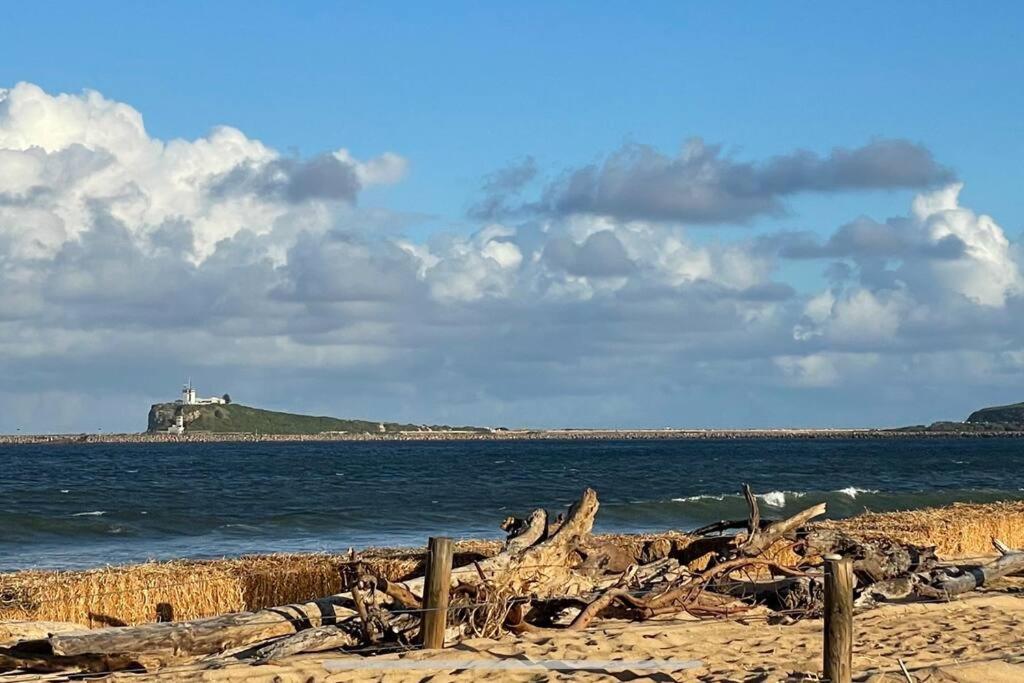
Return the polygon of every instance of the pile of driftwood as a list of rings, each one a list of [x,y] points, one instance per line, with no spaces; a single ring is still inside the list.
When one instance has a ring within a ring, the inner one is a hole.
[[[826,512],[821,503],[782,520],[763,519],[755,495],[744,485],[748,519],[718,522],[683,536],[641,542],[594,537],[591,532],[598,507],[597,494],[588,488],[566,514],[552,521],[542,509],[523,519],[507,519],[503,527],[510,533],[502,553],[452,569],[447,620],[449,641],[466,636],[495,636],[562,629],[581,630],[601,617],[640,621],[684,613],[694,618],[750,617],[752,609],[781,623],[821,613],[823,592],[822,557],[837,554],[854,559],[857,605],[866,609],[879,602],[952,597],[1024,568],[1024,555],[994,541],[1002,557],[984,566],[942,566],[933,550],[884,538],[858,537],[809,523]],[[0,648],[0,671],[87,672],[157,669],[186,662],[215,667],[240,659],[258,665],[298,653],[337,650],[369,654],[417,644],[424,619],[424,576],[400,584],[369,573],[355,559],[345,568],[348,591],[309,602],[190,621],[85,630],[53,624],[5,625],[8,645]]]

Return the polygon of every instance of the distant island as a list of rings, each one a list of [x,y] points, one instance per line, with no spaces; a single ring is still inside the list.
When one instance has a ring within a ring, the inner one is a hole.
[[[190,383],[184,386],[179,400],[151,405],[149,413],[147,431],[132,433],[20,434],[0,435],[0,444],[47,443],[97,443],[283,441],[357,441],[380,440],[398,441],[455,440],[631,440],[674,439],[697,440],[747,439],[871,439],[937,437],[1024,437],[1024,403],[983,408],[973,412],[962,422],[946,421],[892,428],[642,428],[549,428],[545,429],[409,424],[306,415],[267,410],[234,403],[228,394],[210,398],[199,398]]]
[[[178,435],[189,433],[212,433],[217,434],[236,433],[274,435],[390,434],[424,431],[490,432],[490,429],[477,427],[456,427],[445,425],[422,425],[305,415],[266,410],[233,403],[228,394],[213,398],[199,398],[190,382],[182,388],[181,398],[175,401],[152,405],[149,412],[147,431],[156,434],[160,433]]]

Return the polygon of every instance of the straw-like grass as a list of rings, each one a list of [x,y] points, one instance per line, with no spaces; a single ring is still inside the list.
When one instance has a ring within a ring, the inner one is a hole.
[[[156,621],[158,617],[182,620],[308,601],[345,590],[351,574],[351,559],[344,555],[308,554],[279,554],[218,560],[154,562],[81,571],[24,571],[0,575],[0,620],[66,621],[90,626],[129,625]],[[366,568],[391,580],[402,580],[422,573],[423,551],[381,551],[364,552],[359,558]],[[498,551],[499,542],[458,543],[456,561],[464,562]]]
[[[1014,548],[1024,548],[1024,501],[981,504],[956,503],[950,506],[888,513],[868,513],[848,519],[824,522],[821,526],[829,526],[870,536],[883,536],[906,543],[935,547],[939,555],[947,557],[988,555],[993,553],[992,538],[998,538]]]
[[[205,561],[154,562],[81,571],[26,571],[0,575],[0,620],[66,621],[96,627],[108,625],[150,623],[162,617],[182,620],[306,601],[345,590],[352,574],[348,555],[288,554]],[[942,556],[972,556],[992,554],[991,539],[996,536],[1012,547],[1024,548],[1024,502],[982,504],[958,504],[947,507],[894,513],[867,514],[849,519],[821,523],[870,536],[883,536],[920,545],[934,545]],[[397,582],[423,573],[423,550],[366,550],[359,557],[367,569]],[[456,546],[456,564],[461,564],[499,552],[502,543],[496,541],[460,541]],[[638,552],[652,539],[678,547],[687,543],[684,535],[673,533],[661,535],[623,535],[604,537]],[[795,564],[799,558],[783,543],[768,553],[782,564]],[[691,562],[690,569],[701,570],[707,557]]]

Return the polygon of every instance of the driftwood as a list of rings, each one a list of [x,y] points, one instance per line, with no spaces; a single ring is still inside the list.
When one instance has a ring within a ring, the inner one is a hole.
[[[801,552],[808,557],[823,556],[829,554],[837,554],[854,558],[854,570],[861,584],[868,584],[914,573],[930,571],[938,564],[934,547],[924,547],[883,538],[860,538],[834,529],[820,528],[811,530],[802,535]]]
[[[994,544],[1003,554],[997,559],[990,563],[976,567],[957,567],[958,575],[952,576],[945,574],[932,586],[947,596],[952,597],[971,591],[988,584],[995,580],[1024,569],[1024,552],[1012,552],[1001,542],[995,539]]]
[[[269,645],[259,648],[256,652],[255,664],[262,664],[267,663],[289,655],[310,652],[316,652],[355,646],[361,642],[359,635],[348,631],[338,626],[330,625],[304,630],[281,639]]]
[[[792,534],[799,528],[804,526],[812,519],[826,513],[826,503],[821,503],[804,510],[785,520],[774,522],[763,528],[755,526],[749,537],[739,546],[740,554],[747,557],[755,557],[762,554],[772,546],[775,542]],[[757,509],[756,501],[751,497],[754,509]]]
[[[61,668],[76,667],[88,671],[100,670],[97,666],[123,668],[127,663],[139,664],[140,658],[132,653],[145,653],[146,666],[159,666],[186,661],[292,635],[308,629],[344,624],[359,616],[351,593],[343,593],[309,602],[178,623],[158,623],[129,627],[104,628],[85,632],[53,635],[44,640],[22,642],[9,649],[0,648],[0,655],[5,656],[8,668],[28,657],[50,661],[61,660]],[[513,547],[473,565],[456,568],[452,572],[452,585],[481,583],[500,577],[508,590],[517,593],[530,589],[540,594],[553,592],[573,583],[572,567],[579,560],[575,550],[589,537],[598,507],[597,494],[588,488],[572,507],[562,525],[545,541],[520,549]],[[397,596],[399,601],[413,602],[417,593],[422,594],[424,578],[410,580],[401,590],[394,584],[385,584],[386,592],[376,591],[362,600],[366,609],[381,605]]]

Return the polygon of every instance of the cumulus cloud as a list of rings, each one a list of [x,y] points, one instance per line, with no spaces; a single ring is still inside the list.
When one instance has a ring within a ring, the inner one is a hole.
[[[192,228],[192,242],[186,246],[195,261],[211,255],[217,242],[247,230],[277,242],[280,255],[300,229],[323,230],[332,224],[331,212],[309,203],[326,201],[353,202],[364,185],[396,182],[405,171],[406,161],[391,152],[364,162],[353,159],[346,149],[320,154],[305,160],[285,156],[231,127],[215,127],[208,136],[194,140],[158,140],[148,135],[140,113],[128,105],[108,100],[98,93],[50,95],[35,85],[24,83],[0,91],[0,238],[7,239],[11,248],[24,256],[48,256],[89,229],[97,209],[122,223],[142,243],[166,221],[186,221]]]
[[[825,157],[803,149],[759,163],[738,161],[723,154],[720,146],[708,145],[698,138],[690,140],[675,157],[668,156],[647,145],[627,144],[600,162],[571,171],[546,189],[541,206],[555,214],[594,214],[624,220],[652,220],[702,224],[745,222],[758,215],[783,213],[783,198],[799,193],[928,187],[952,181],[952,171],[937,164],[927,149],[904,140],[876,140],[856,149],[835,148]]]
[[[520,222],[502,219],[539,175],[531,159],[485,179],[484,192],[495,198],[473,228],[411,240],[394,227],[379,232],[357,229],[373,212],[351,207],[366,186],[399,182],[409,164],[395,152],[360,161],[344,148],[306,158],[287,156],[231,127],[220,127],[198,140],[159,140],[149,135],[137,110],[94,93],[56,96],[22,83],[0,93],[0,369],[0,429],[141,429],[147,402],[165,399],[185,375],[246,401],[275,408],[409,421],[559,425],[724,426],[877,422],[895,410],[909,422],[937,416],[907,413],[918,379],[932,373],[983,386],[1010,386],[1024,375],[1024,301],[1015,247],[995,220],[961,205],[957,183],[920,192],[905,216],[849,220],[827,236],[792,233],[721,240],[690,234],[679,216],[736,220],[779,209],[782,198],[801,192],[929,185],[949,176],[920,147],[884,141],[823,156],[801,153],[759,163],[741,163],[699,144],[673,159],[642,149],[594,167],[582,193],[608,210],[558,208],[565,178],[545,198],[556,211]],[[816,261],[827,271],[825,285],[809,285],[786,270],[796,261]],[[863,406],[865,392],[897,384],[912,388],[890,392]],[[116,395],[100,426],[90,408]],[[25,411],[41,401],[61,404],[52,411]],[[664,207],[635,199],[650,191]]]

